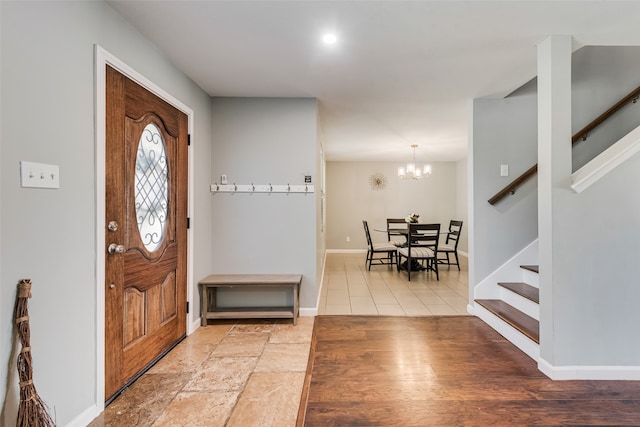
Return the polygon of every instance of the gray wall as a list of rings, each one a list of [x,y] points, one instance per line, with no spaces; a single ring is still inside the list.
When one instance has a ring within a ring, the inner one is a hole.
[[[496,193],[537,162],[536,94],[529,91],[524,91],[505,99],[476,99],[473,105],[473,175],[472,183],[474,228],[473,271],[470,271],[470,287],[474,286],[520,250],[537,238],[537,187],[535,176],[518,189],[514,195],[510,195],[494,205],[490,205],[487,201]],[[507,164],[509,168],[509,177],[500,177],[500,164]]]
[[[99,44],[195,111],[194,151],[195,195],[194,228],[191,236],[195,246],[193,257],[196,278],[208,272],[211,256],[211,204],[207,197],[210,167],[211,113],[210,98],[178,70],[151,44],[103,2],[4,2],[0,3],[2,85],[0,147],[2,204],[0,214],[1,253],[0,270],[0,377],[0,397],[4,410],[0,425],[14,426],[17,406],[15,368],[12,350],[12,313],[17,282],[23,278],[32,278],[34,295],[29,301],[34,377],[38,392],[55,414],[58,425],[64,425],[95,404],[96,352],[96,288],[96,259],[95,246],[96,224],[94,96],[94,44]],[[19,160],[56,164],[60,166],[61,188],[57,190],[24,189],[19,186]]]
[[[554,340],[552,350],[541,349],[541,355],[550,363],[557,366],[585,365],[606,366],[640,366],[640,342],[635,331],[635,325],[640,324],[640,288],[637,281],[640,276],[640,196],[634,189],[640,180],[640,157],[637,153],[631,160],[623,164],[581,194],[572,193],[565,188],[554,188],[555,205],[561,226],[554,226],[554,253],[562,254],[554,259],[553,308],[553,323],[547,326],[553,330]]]
[[[640,64],[640,47],[615,47],[589,46],[576,51],[572,56],[572,134],[576,133],[590,122],[633,90],[640,86],[640,78],[637,71]],[[573,172],[578,169],[633,129],[640,123],[640,103],[628,103],[621,111],[590,133],[586,141],[575,144],[572,153]]]
[[[553,366],[640,366],[640,343],[631,326],[640,323],[638,279],[640,275],[640,250],[638,243],[640,236],[640,196],[634,189],[640,178],[640,156],[636,155],[579,195],[567,189],[568,180],[562,176],[540,192],[553,204],[553,219],[550,246],[553,257],[552,279],[544,298],[552,300],[552,313],[541,313],[541,335],[546,332],[552,339],[540,348],[541,356]],[[591,48],[572,55],[572,88],[571,113],[574,124],[588,122],[637,86],[640,80],[636,71],[640,63],[638,48]],[[614,118],[614,125],[599,130],[610,143],[640,124],[636,113]],[[550,149],[556,158],[563,158],[557,146],[553,145]],[[554,171],[564,168],[569,172],[570,165],[552,165]],[[582,144],[589,146],[594,142],[591,138]],[[545,250],[541,233],[540,243],[541,251]],[[546,284],[541,274],[541,288]]]
[[[466,212],[458,209],[458,184],[459,172],[454,162],[432,162],[432,176],[418,180],[402,180],[397,175],[397,168],[402,164],[387,162],[331,162],[327,163],[327,249],[363,249],[367,247],[362,221],[367,220],[374,241],[387,241],[386,233],[377,233],[374,229],[386,229],[386,218],[396,217],[403,218],[412,213],[419,213],[421,222],[436,222],[447,228],[451,219],[461,219],[466,222]],[[369,177],[376,172],[382,173],[387,179],[386,189],[374,190],[369,183]],[[459,247],[460,251],[466,251],[461,242]],[[345,241],[348,236],[351,242]],[[463,229],[463,237],[467,233]]]
[[[209,195],[213,210],[212,223],[212,244],[211,273],[300,273],[304,275],[301,292],[301,307],[316,307],[318,280],[316,251],[317,227],[317,194],[219,194]],[[317,107],[315,99],[289,99],[213,98],[213,145],[212,160],[213,182],[220,182],[220,174],[227,174],[229,183],[244,184],[304,184],[304,176],[310,174],[318,190],[318,168]],[[290,304],[290,297],[284,292],[233,291],[220,292],[220,305],[260,305],[266,303],[278,305]]]
[[[458,246],[459,251],[468,252],[468,240],[469,232],[468,211],[469,207],[468,200],[468,161],[466,158],[455,163],[457,175],[456,182],[456,194],[457,198],[456,203],[456,213],[455,217],[464,221],[463,226],[463,231],[460,236]]]

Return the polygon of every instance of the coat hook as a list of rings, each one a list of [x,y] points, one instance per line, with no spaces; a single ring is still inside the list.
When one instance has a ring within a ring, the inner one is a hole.
[[[291,185],[287,184],[287,195],[290,191],[290,186]]]
[[[234,192],[238,191],[237,190],[237,184],[236,186],[235,181],[233,185],[234,185]]]
[[[253,183],[251,183],[251,191],[254,192],[255,192],[255,187]]]
[[[218,183],[214,183],[214,184],[216,188],[215,192],[216,191],[217,192],[219,191],[219,187]]]
[[[270,182],[269,184],[269,192],[271,193],[273,190],[272,184]]]
[[[308,186],[309,185],[305,184],[305,192],[308,192]]]

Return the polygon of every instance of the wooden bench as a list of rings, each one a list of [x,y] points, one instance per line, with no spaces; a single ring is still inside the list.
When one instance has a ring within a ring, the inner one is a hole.
[[[299,297],[302,275],[292,274],[213,274],[206,277],[199,282],[201,295],[201,326],[207,326],[207,319],[258,318],[291,318],[296,326],[299,309]],[[217,307],[217,289],[221,288],[248,287],[262,288],[267,287],[292,287],[293,305],[289,307]]]

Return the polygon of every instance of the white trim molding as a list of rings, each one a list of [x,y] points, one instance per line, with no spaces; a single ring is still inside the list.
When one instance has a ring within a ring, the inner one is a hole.
[[[581,193],[608,173],[640,151],[640,126],[630,132],[617,142],[604,151],[573,174],[571,188],[577,193]]]
[[[538,369],[550,378],[554,380],[631,380],[635,381],[640,380],[640,366],[553,366],[541,357],[538,361]]]

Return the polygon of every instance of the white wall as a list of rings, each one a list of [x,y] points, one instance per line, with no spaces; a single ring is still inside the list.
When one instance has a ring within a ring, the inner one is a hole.
[[[317,213],[317,194],[223,194],[209,195],[213,210],[212,223],[212,244],[211,273],[303,273],[300,304],[305,308],[315,308],[318,290],[318,275],[316,263]],[[244,184],[304,184],[305,175],[311,175],[315,186],[319,187],[316,172],[319,165],[317,131],[317,107],[315,99],[235,98],[213,98],[212,168],[214,181],[200,184],[205,185],[220,181],[220,174],[227,174],[229,183]],[[259,305],[267,303],[277,305],[290,304],[290,296],[285,292],[220,290],[220,305]]]
[[[4,1],[0,3],[1,26],[1,110],[2,122],[0,146],[2,203],[0,215],[1,252],[0,269],[0,400],[3,406],[1,425],[14,426],[17,406],[17,387],[12,349],[12,313],[17,282],[22,278],[32,278],[34,295],[29,301],[34,378],[39,394],[52,409],[58,425],[66,425],[95,406],[96,376],[96,289],[103,284],[96,283],[96,255],[96,200],[94,103],[94,44],[98,44],[194,110],[196,119],[193,138],[196,209],[192,211],[195,277],[208,272],[211,255],[210,226],[211,208],[203,187],[210,179],[210,98],[178,70],[151,44],[103,2],[16,2]],[[19,160],[56,164],[60,166],[60,190],[20,189]]]
[[[386,218],[403,218],[412,213],[420,214],[420,222],[441,223],[443,228],[447,227],[451,219],[466,219],[466,216],[457,218],[460,213],[457,206],[458,174],[456,162],[432,162],[432,176],[418,180],[402,180],[397,175],[398,163],[384,162],[327,162],[327,249],[366,249],[367,246],[362,221],[367,220],[374,241],[387,241],[387,233],[377,233],[374,229],[386,229]],[[374,190],[369,183],[369,177],[375,173],[382,173],[387,179],[386,189]],[[351,242],[345,241],[348,236]]]

